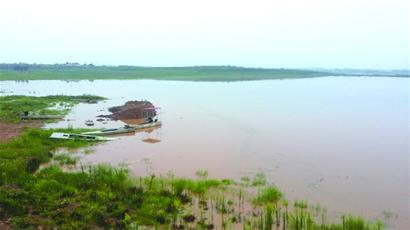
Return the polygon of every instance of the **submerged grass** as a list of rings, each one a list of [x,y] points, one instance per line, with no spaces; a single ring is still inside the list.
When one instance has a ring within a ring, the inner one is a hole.
[[[74,157],[70,154],[63,153],[63,154],[54,155],[53,160],[57,161],[60,165],[75,165],[77,162],[79,158],[80,157]]]
[[[64,96],[60,95],[39,97],[14,95],[12,96],[0,96],[0,122],[10,122],[15,123],[20,121],[25,112],[29,112],[30,114],[41,115],[63,115],[67,114],[73,105],[80,103],[95,103],[106,98],[92,95],[70,96]]]

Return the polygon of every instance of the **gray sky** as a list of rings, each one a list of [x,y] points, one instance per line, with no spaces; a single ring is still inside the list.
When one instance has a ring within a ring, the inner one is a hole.
[[[115,1],[41,0],[32,1],[10,0],[0,0],[0,62],[59,63],[68,61],[73,62],[116,65],[121,64],[149,66],[231,65],[261,67],[305,68],[310,67],[339,68],[368,68],[387,69],[410,68],[409,0],[254,0],[245,1],[237,0],[159,0],[131,1],[119,0]]]

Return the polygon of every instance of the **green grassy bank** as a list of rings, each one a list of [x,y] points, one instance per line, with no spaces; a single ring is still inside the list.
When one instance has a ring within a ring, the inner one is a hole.
[[[15,123],[20,121],[23,115],[27,110],[30,114],[41,115],[66,115],[70,110],[73,106],[79,103],[95,103],[106,98],[91,95],[71,96],[64,96],[60,95],[52,96],[39,97],[29,96],[18,96],[0,96],[0,122],[8,122]]]
[[[223,66],[195,67],[147,67],[125,66],[87,66],[43,65],[26,65],[23,67],[7,66],[3,65],[0,69],[0,80],[85,80],[108,79],[142,79],[165,80],[202,81],[241,81],[254,80],[277,79],[284,79],[305,78],[326,76],[330,74],[324,72],[290,69],[272,69],[250,68]]]

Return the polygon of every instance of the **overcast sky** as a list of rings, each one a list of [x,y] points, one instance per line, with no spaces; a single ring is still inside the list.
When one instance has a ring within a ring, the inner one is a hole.
[[[387,69],[410,68],[409,0],[251,0],[247,1],[235,0],[173,0],[117,1],[38,0],[34,1],[0,0],[0,62],[59,63],[68,61],[73,62],[115,65],[167,66],[216,65],[232,65],[257,67],[290,68],[322,67],[327,68],[366,68]]]

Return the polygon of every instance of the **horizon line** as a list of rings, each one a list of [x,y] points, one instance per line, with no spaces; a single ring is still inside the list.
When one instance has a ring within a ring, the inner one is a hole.
[[[233,68],[256,69],[267,69],[265,70],[273,69],[278,70],[276,69],[292,70],[290,69],[299,70],[312,70],[310,71],[319,70],[363,70],[384,71],[410,71],[410,67],[408,68],[385,69],[369,68],[363,68],[341,67],[266,67],[244,66],[227,64],[223,65],[189,65],[167,66],[157,66],[153,65],[151,66],[123,64],[95,64],[91,62],[87,63],[73,62],[51,63],[38,63],[32,62],[34,63],[22,62],[1,62],[0,65],[60,65],[65,65],[71,67],[91,66],[96,67],[131,67],[154,68],[179,68],[202,67],[229,67]]]

